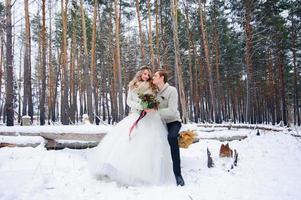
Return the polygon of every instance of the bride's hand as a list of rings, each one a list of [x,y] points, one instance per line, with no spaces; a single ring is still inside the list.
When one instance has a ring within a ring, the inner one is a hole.
[[[155,112],[155,109],[145,109],[143,110],[147,113],[150,113]]]

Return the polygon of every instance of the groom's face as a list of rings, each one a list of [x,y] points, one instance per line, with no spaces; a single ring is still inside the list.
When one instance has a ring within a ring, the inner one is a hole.
[[[153,83],[156,85],[160,84],[159,83],[163,82],[163,76],[160,76],[159,72],[156,72],[153,77]]]

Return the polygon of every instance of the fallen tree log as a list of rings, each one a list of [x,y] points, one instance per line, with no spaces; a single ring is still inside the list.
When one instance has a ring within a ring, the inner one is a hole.
[[[37,133],[21,132],[15,133],[17,132],[0,132],[0,135],[5,136],[40,136],[46,139],[59,140],[71,140],[90,141],[99,141],[107,134],[105,133],[57,133],[43,132]]]
[[[76,149],[81,149],[92,148],[97,146],[99,142],[61,142],[57,142],[53,140],[53,142],[49,142],[51,141],[45,143],[45,148],[48,150],[60,150],[65,148]],[[7,147],[32,147],[34,148],[42,144],[40,143],[27,143],[23,144],[11,143],[1,142],[0,144],[0,148]]]
[[[39,136],[44,138],[45,148],[49,150],[57,150],[66,148],[75,149],[81,149],[92,148],[98,145],[98,144],[107,133],[52,133],[46,132],[36,133],[20,132],[16,133],[12,132],[0,132],[0,135],[5,136],[12,136],[10,137],[17,136]],[[192,143],[196,143],[202,140],[217,140],[222,142],[226,141],[241,140],[247,138],[247,136],[243,135],[228,136],[224,135],[220,136],[213,136],[207,135],[209,136],[198,136]],[[3,147],[35,147],[39,146],[42,142],[28,142],[20,144],[11,140],[7,141],[3,140],[0,144],[0,148]]]
[[[79,140],[77,141],[72,142],[68,141],[63,142],[50,139],[45,139],[45,148],[48,150],[60,150],[65,148],[76,149],[83,149],[92,148],[96,147],[99,143],[99,141],[86,141],[84,142]],[[202,139],[207,140],[218,140],[222,142],[226,141],[241,140],[247,138],[247,136],[233,136],[229,137],[199,137],[195,139],[193,143],[197,143],[198,142]],[[5,147],[32,147],[34,148],[42,144],[40,143],[22,143],[24,144],[11,143],[1,142],[0,144],[0,148]]]
[[[76,142],[78,141],[73,142],[69,142],[65,141],[66,142],[52,140],[50,139],[46,139],[45,148],[48,150],[60,150],[65,148],[74,149],[84,149],[96,147],[99,143],[98,141],[90,142]]]
[[[290,131],[290,129],[285,127],[268,127],[259,125],[255,125],[233,124],[197,124],[197,127],[212,128],[228,128],[230,130],[231,128],[244,129],[257,129],[269,131],[273,131],[278,132],[286,130]]]
[[[88,133],[90,134],[80,133],[48,133],[44,132],[40,133],[31,133],[23,132],[19,133],[9,132],[0,132],[1,140],[0,144],[0,148],[5,147],[36,147],[43,144],[47,150],[58,150],[66,148],[75,149],[81,149],[92,148],[98,145],[99,141],[107,134],[103,133],[96,134]]]
[[[40,145],[42,143],[28,143],[22,144],[12,143],[0,142],[0,148],[7,147],[32,147],[34,148]]]
[[[222,142],[227,141],[239,140],[239,141],[247,138],[247,136],[245,135],[238,135],[234,136],[220,136],[216,137],[218,136],[212,137],[198,137],[198,139],[211,140],[218,140]]]

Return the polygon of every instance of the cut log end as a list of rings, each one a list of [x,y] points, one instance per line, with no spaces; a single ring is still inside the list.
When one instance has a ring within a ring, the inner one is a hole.
[[[9,147],[32,147],[34,148],[40,145],[40,143],[28,143],[24,144],[10,143],[1,142],[0,144],[0,148]]]
[[[0,148],[7,147],[16,147],[17,145],[18,144],[6,143],[0,143]]]
[[[222,157],[233,157],[233,150],[229,147],[229,143],[225,144],[227,145],[222,144],[220,148],[220,151],[219,156]]]

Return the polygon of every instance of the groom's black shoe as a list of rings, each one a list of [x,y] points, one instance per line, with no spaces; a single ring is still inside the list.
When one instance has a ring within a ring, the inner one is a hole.
[[[179,186],[184,186],[185,184],[184,180],[183,180],[182,176],[176,176],[176,177],[177,186],[181,185]]]

